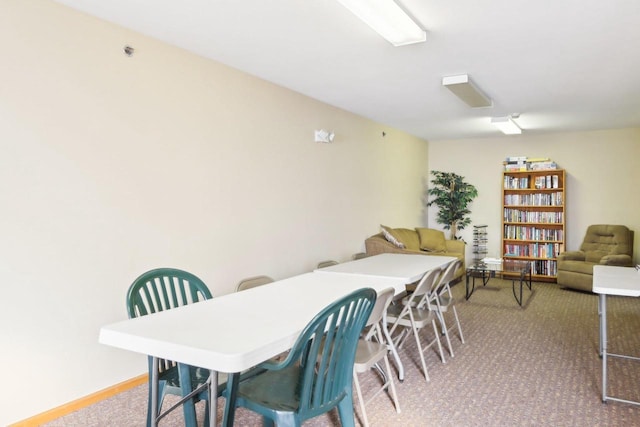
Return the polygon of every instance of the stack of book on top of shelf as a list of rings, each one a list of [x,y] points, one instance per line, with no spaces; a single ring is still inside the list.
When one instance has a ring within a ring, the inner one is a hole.
[[[543,158],[541,157],[537,158],[522,156],[508,156],[503,163],[505,171],[510,171],[515,172],[533,170],[553,170],[558,169],[557,164],[549,158]]]

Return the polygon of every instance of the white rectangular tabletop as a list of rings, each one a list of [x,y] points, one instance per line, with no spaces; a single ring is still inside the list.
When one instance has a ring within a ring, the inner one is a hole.
[[[254,366],[291,348],[300,332],[315,315],[335,300],[359,288],[372,287],[378,292],[392,286],[399,292],[404,290],[404,281],[400,279],[336,274],[308,273],[258,287],[169,310],[108,325],[101,328],[99,342],[108,345],[165,359],[172,360],[221,372],[239,372]]]
[[[394,278],[403,280],[405,284],[413,283],[421,279],[426,272],[438,267],[442,267],[457,259],[456,257],[428,255],[398,254],[385,253],[347,262],[316,270],[318,272],[340,273],[385,278]]]
[[[625,296],[640,297],[640,272],[632,267],[607,266],[601,265],[595,265],[593,272],[593,292],[599,294]]]

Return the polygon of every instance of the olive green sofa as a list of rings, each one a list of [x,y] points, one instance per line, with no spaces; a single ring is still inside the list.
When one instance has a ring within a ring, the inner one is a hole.
[[[465,269],[465,245],[464,241],[456,240],[446,240],[443,231],[427,228],[417,228],[413,229],[401,228],[390,228],[385,226],[381,226],[383,231],[366,239],[365,246],[367,256],[375,255],[385,253],[414,254],[419,254],[427,256],[452,256],[457,258],[462,261],[461,267],[456,272],[454,277],[457,279],[463,276]]]

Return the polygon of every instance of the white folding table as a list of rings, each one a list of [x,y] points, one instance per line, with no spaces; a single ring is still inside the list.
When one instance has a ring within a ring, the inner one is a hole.
[[[432,269],[442,267],[457,259],[458,258],[447,256],[440,256],[385,253],[339,264],[315,270],[319,272],[341,273],[373,277],[380,277],[400,279],[406,284],[413,283],[421,279],[424,274]]]
[[[435,268],[444,267],[458,258],[447,256],[400,254],[384,253],[315,270],[317,272],[325,274],[347,274],[355,276],[378,278],[389,278],[400,279],[405,285],[413,283],[421,279],[425,273]],[[388,337],[391,344],[391,351],[398,370],[398,376],[401,382],[404,380],[404,368],[392,340]],[[400,293],[396,291],[396,296]]]
[[[607,353],[607,324],[606,301],[607,295],[611,295],[635,297],[640,297],[640,272],[632,267],[626,267],[595,265],[593,272],[593,292],[599,294],[599,302],[598,306],[599,322],[600,352],[602,359],[602,401],[607,402],[608,400],[615,401],[637,405],[640,405],[640,402],[627,400],[610,396],[607,395],[607,357],[616,357],[636,360],[640,360],[640,357],[635,357],[626,355]]]
[[[218,372],[234,373],[241,372],[290,349],[301,331],[315,315],[332,302],[357,289],[369,286],[379,292],[391,286],[398,292],[405,291],[404,279],[343,274],[330,274],[308,273],[271,283],[266,285],[161,312],[122,321],[102,327],[99,338],[100,343],[164,359],[172,360],[208,369],[212,372],[210,390],[210,425],[215,425],[217,411],[215,395]],[[152,390],[158,387],[157,372],[152,373]],[[227,407],[225,414],[225,422],[233,422]],[[152,415],[152,426],[158,422]]]

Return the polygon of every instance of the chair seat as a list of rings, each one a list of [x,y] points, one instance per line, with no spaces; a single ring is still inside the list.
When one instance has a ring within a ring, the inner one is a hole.
[[[293,365],[281,370],[275,371],[265,371],[259,374],[251,376],[247,379],[243,381],[241,379],[241,385],[238,390],[238,398],[244,398],[251,402],[274,410],[293,411],[297,411],[300,402],[299,395],[300,390],[297,384],[301,374],[299,365]]]
[[[177,365],[160,373],[159,374],[159,381],[164,381],[167,391],[171,393],[171,394],[180,395],[180,380],[178,367]],[[209,371],[203,368],[191,366],[189,366],[189,369],[191,381],[191,390],[194,390],[206,383],[209,377]],[[217,394],[219,397],[224,389],[225,389],[228,377],[226,373],[219,373],[218,378]],[[207,400],[206,389],[196,396],[196,400]]]
[[[166,382],[166,386],[171,387],[180,388],[180,381],[178,369],[178,366],[176,365],[167,370],[164,371],[159,374],[159,380]],[[205,383],[209,376],[209,371],[205,369],[197,367],[191,366],[189,368],[192,386],[192,389],[194,389],[198,386]]]
[[[388,351],[387,345],[376,342],[365,340],[359,340],[357,350],[356,348],[356,353],[354,366],[355,372],[360,373],[366,372],[385,356]]]
[[[441,311],[446,312],[449,306],[451,306],[456,303],[456,298],[452,296],[446,295],[439,295],[438,298],[440,306]],[[431,304],[432,307],[436,307],[436,304]]]
[[[421,328],[431,323],[434,318],[434,312],[426,309],[411,307],[414,320],[414,324],[417,328]],[[400,304],[390,306],[387,312],[387,320],[392,324],[397,322],[398,326],[412,327],[412,323],[408,317],[403,317],[398,320],[398,317],[401,313],[404,307]]]

